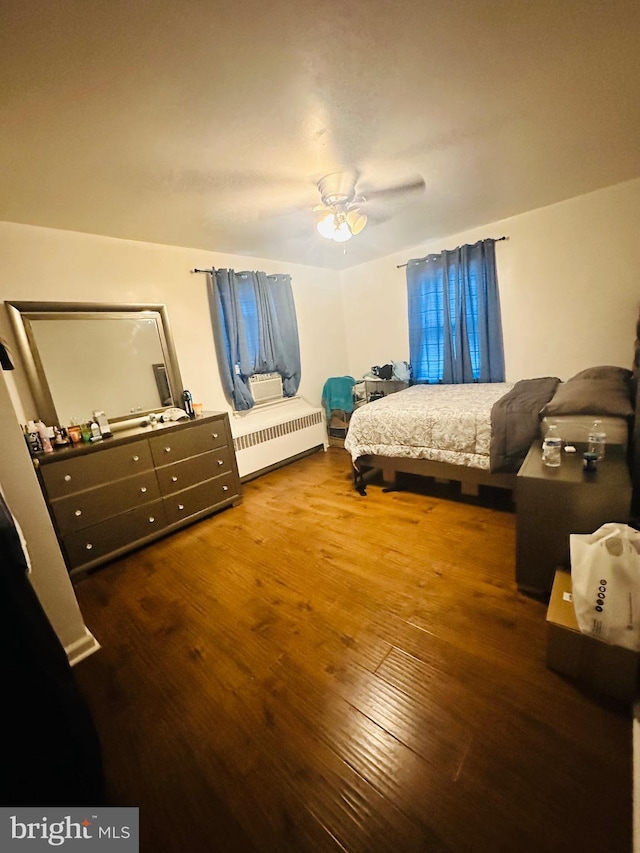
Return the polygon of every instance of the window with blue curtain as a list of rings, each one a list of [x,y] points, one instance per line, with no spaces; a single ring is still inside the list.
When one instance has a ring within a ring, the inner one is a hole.
[[[226,269],[212,271],[209,277],[209,302],[219,367],[224,388],[237,411],[250,409],[255,404],[248,379],[255,374],[277,372],[282,376],[284,397],[296,396],[301,376],[300,351],[296,315],[290,275],[267,275],[263,272],[237,272]]]
[[[253,280],[246,275],[238,277],[237,285],[238,289],[238,299],[242,321],[241,325],[250,359],[255,367],[259,368],[259,334],[258,311],[258,302]],[[255,372],[261,372],[257,368]]]
[[[410,355],[414,382],[433,383],[503,382],[505,374],[502,329],[495,260],[495,240],[485,240],[472,245],[465,245],[452,250],[408,261],[407,268],[408,308]]]

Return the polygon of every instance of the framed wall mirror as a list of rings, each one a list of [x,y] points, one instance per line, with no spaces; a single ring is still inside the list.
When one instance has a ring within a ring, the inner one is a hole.
[[[64,426],[92,419],[93,411],[104,411],[110,423],[130,420],[164,408],[182,405],[182,385],[166,307],[161,304],[111,304],[89,303],[23,302],[7,301],[6,305],[39,417],[47,424]]]

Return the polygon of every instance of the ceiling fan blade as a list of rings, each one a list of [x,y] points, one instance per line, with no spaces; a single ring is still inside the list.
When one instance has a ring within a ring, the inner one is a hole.
[[[416,176],[415,178],[404,183],[376,189],[374,188],[370,189],[362,188],[362,193],[367,201],[372,200],[390,199],[398,196],[416,194],[423,191],[426,186],[424,179],[420,176]]]

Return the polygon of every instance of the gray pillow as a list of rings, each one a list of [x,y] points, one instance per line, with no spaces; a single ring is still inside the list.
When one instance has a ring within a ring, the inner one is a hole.
[[[541,410],[541,416],[590,414],[597,415],[619,417],[630,417],[634,414],[628,382],[617,379],[589,379],[573,377],[571,381],[559,384],[552,399]]]
[[[604,365],[602,366],[596,366],[582,370],[568,380],[568,382],[584,379],[592,379],[596,380],[605,379],[618,380],[621,382],[628,382],[632,377],[632,371],[623,367]]]

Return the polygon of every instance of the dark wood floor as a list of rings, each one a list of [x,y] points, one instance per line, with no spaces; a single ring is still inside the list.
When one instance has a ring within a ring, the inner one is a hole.
[[[581,690],[545,667],[545,604],[519,594],[514,583],[515,516],[509,505],[495,510],[487,500],[455,500],[442,488],[389,492],[370,484],[364,497],[353,491],[348,453],[333,447],[245,485],[243,503],[98,571],[75,583],[82,612],[103,649],[74,668],[94,715],[102,741],[111,803],[140,806],[142,853],[197,853],[201,851],[474,851],[567,851],[625,853],[631,849],[631,724],[628,712]]]

